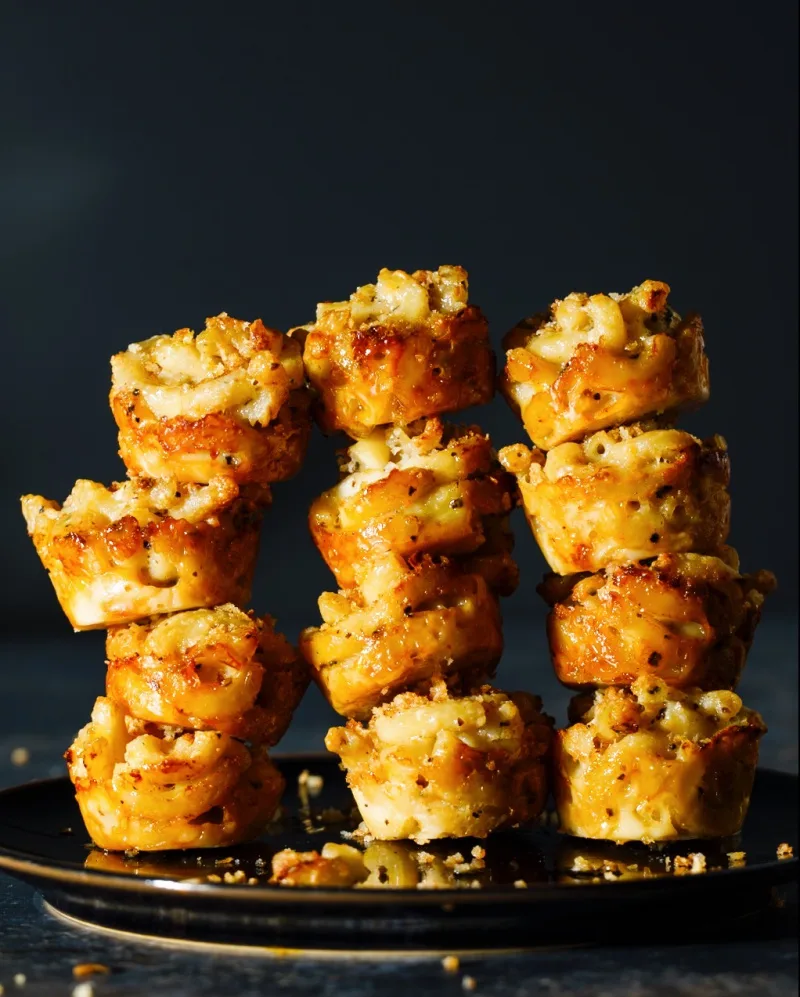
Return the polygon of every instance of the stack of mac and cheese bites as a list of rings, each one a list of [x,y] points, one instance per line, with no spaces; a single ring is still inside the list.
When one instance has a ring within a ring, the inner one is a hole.
[[[86,828],[97,846],[111,850],[151,850],[229,845],[257,836],[276,812],[284,782],[265,751],[281,737],[308,683],[306,665],[269,618],[244,610],[249,601],[263,510],[271,503],[270,484],[295,475],[303,459],[311,425],[301,352],[297,342],[257,321],[241,322],[221,313],[196,335],[188,328],[137,343],[112,358],[111,406],[119,429],[120,452],[130,477],[110,487],[80,479],[63,505],[31,494],[21,499],[28,530],[74,630],[107,629],[107,696],[97,698],[90,723],[80,731],[66,756]]]
[[[571,294],[509,332],[502,390],[535,444],[505,447],[498,458],[516,476],[521,503],[534,535],[553,573],[546,577],[539,590],[551,607],[547,635],[558,680],[581,692],[570,702],[570,726],[557,732],[554,748],[554,791],[562,830],[585,838],[652,841],[729,835],[739,831],[750,798],[763,722],[733,691],[742,672],[765,595],[776,584],[770,572],[741,575],[736,551],[726,545],[730,522],[729,463],[725,441],[718,436],[702,441],[673,426],[675,414],[707,401],[710,386],[700,317],[681,318],[668,304],[668,285],[648,280],[625,295]]]
[[[323,625],[303,631],[299,647],[323,693],[348,724],[328,731],[326,746],[339,755],[368,832],[378,839],[484,836],[497,827],[528,822],[539,814],[546,799],[546,759],[552,730],[536,698],[526,693],[507,694],[484,683],[494,672],[504,646],[498,596],[513,592],[518,579],[507,518],[513,503],[514,479],[500,467],[487,437],[478,428],[445,424],[439,416],[491,400],[496,375],[486,320],[478,308],[468,303],[467,274],[461,267],[442,267],[436,272],[381,271],[375,284],[361,287],[345,302],[319,304],[315,322],[290,333],[302,341],[306,373],[316,393],[316,418],[325,432],[343,431],[355,441],[342,453],[340,482],[311,505],[311,534],[341,588],[318,599]]]

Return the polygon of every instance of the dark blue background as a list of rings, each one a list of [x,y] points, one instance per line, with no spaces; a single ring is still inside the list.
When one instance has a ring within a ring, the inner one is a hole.
[[[317,300],[344,296],[383,266],[413,268],[458,262],[470,270],[473,299],[488,313],[496,342],[516,319],[573,290],[625,290],[648,276],[669,281],[678,310],[699,309],[706,320],[713,400],[685,424],[698,433],[722,432],[729,440],[734,470],[734,542],[746,568],[772,567],[782,583],[772,611],[793,607],[796,598],[797,120],[796,4],[493,3],[489,4],[91,4],[31,3],[4,6],[0,31],[2,93],[0,321],[3,335],[3,625],[27,630],[68,629],[25,532],[16,497],[27,490],[63,499],[78,475],[108,481],[123,475],[107,400],[109,355],[135,340],[190,324],[222,310],[284,328],[310,319]],[[303,474],[279,487],[265,529],[254,606],[300,625],[318,621],[315,598],[332,580],[309,540],[304,521],[309,500],[337,476],[332,443],[316,435]],[[544,565],[520,517],[515,520],[523,582],[507,613],[542,613],[534,589]],[[475,415],[501,446],[524,434],[500,400]]]

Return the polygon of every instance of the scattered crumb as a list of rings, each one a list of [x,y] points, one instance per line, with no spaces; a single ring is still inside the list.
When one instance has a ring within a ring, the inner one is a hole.
[[[456,875],[461,875],[481,871],[485,868],[485,850],[480,846],[475,846],[471,853],[473,857],[470,862],[466,862],[461,852],[456,852],[446,857],[443,864]]]
[[[477,983],[474,977],[466,975],[462,979],[462,989],[466,990],[471,992],[476,990]]]
[[[72,997],[93,997],[95,992],[91,982],[84,982],[76,985],[72,991]]]
[[[59,830],[59,835],[66,836],[70,836],[74,835],[73,827],[64,827]]]
[[[223,881],[227,884],[235,884],[244,882],[246,878],[246,874],[243,870],[239,869],[234,872],[226,871],[223,876]]]
[[[574,858],[570,871],[583,873],[599,871],[602,867],[602,863],[593,862],[583,855],[579,855]]]
[[[728,865],[730,867],[744,867],[746,864],[746,851],[733,851],[727,853]]]
[[[597,877],[601,874],[607,880],[614,880],[620,877],[627,871],[636,871],[639,866],[628,866],[612,860],[604,859],[592,859],[582,855],[577,855],[573,860],[570,871],[583,874],[590,873]]]
[[[247,879],[247,885],[252,886],[259,885],[259,879],[254,877],[251,877]]]
[[[221,866],[225,866],[230,865],[234,863],[234,858],[231,856],[219,859],[216,859],[214,863],[215,867]]]
[[[136,858],[139,854],[139,849],[135,848],[130,848],[132,849],[125,850],[124,854],[126,858]]]
[[[16,747],[11,752],[10,759],[13,765],[20,766],[26,765],[30,760],[30,750],[24,747]]]
[[[793,858],[793,847],[784,841],[778,845],[776,853],[778,860]]]
[[[460,962],[458,958],[452,955],[446,955],[441,961],[443,967],[446,972],[453,973],[457,972],[460,966]]]
[[[219,875],[215,874],[210,874],[206,877],[208,882],[213,883],[221,883],[222,879]]]
[[[369,832],[366,824],[362,821],[355,830],[351,831],[344,830],[340,831],[340,835],[346,840],[352,840],[365,846],[371,844],[375,839]]]
[[[110,970],[108,966],[98,963],[81,963],[75,965],[72,970],[73,976],[77,979],[82,979],[88,976],[97,975],[109,974]]]
[[[416,859],[419,866],[427,866],[433,864],[434,860],[434,856],[429,852],[420,850],[416,855]]]
[[[691,853],[687,856],[675,856],[673,865],[675,875],[698,874],[705,873],[707,868],[706,859],[704,853]]]
[[[513,885],[515,888],[522,889],[527,888],[527,882],[523,879],[519,879],[514,881]]]
[[[26,975],[22,973],[17,973],[13,978],[13,983],[18,987],[22,987],[26,985],[27,979]]]

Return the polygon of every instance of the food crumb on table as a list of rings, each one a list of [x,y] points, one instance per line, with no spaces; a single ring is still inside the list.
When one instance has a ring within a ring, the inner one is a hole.
[[[462,979],[462,989],[469,991],[476,991],[477,983],[474,977],[466,975]]]
[[[84,982],[76,984],[72,991],[72,997],[93,997],[94,993],[95,993],[93,985],[89,982]]]
[[[527,888],[527,884],[526,880],[522,879],[514,880],[513,886],[518,889],[522,889]]]
[[[691,853],[687,856],[674,856],[673,866],[675,875],[697,874],[706,873],[707,867],[705,853],[698,852]]]
[[[790,844],[783,842],[778,845],[776,852],[777,857],[779,860],[793,858],[793,848]]]
[[[27,976],[23,973],[17,973],[13,978],[14,984],[18,987],[24,987],[27,981]]]
[[[244,882],[246,878],[246,874],[243,870],[239,869],[234,872],[226,871],[223,876],[223,881],[227,884],[236,884]]]
[[[451,973],[457,972],[460,966],[460,961],[456,956],[448,955],[441,960],[442,966],[446,972]]]
[[[727,853],[728,864],[730,868],[739,867],[744,867],[746,864],[746,851],[732,851]]]
[[[74,977],[79,980],[85,977],[95,975],[103,975],[111,973],[109,967],[100,963],[80,963],[73,966],[72,971]]]

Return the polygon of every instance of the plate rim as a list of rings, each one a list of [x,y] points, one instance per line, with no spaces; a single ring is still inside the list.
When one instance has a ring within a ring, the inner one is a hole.
[[[716,879],[735,877],[742,887],[769,874],[774,886],[797,878],[800,857],[770,860],[756,865],[709,870],[701,875],[623,879],[610,881],[534,882],[524,888],[490,886],[479,890],[451,889],[420,890],[413,888],[373,889],[303,886],[289,888],[267,884],[243,888],[237,884],[200,883],[146,876],[130,876],[99,869],[75,869],[59,860],[43,861],[29,854],[0,843],[0,872],[59,886],[84,887],[88,885],[137,894],[168,894],[185,899],[204,900],[214,898],[226,903],[235,900],[246,905],[271,903],[306,905],[341,904],[346,897],[348,905],[367,906],[398,904],[405,906],[433,906],[502,904],[507,907],[511,896],[520,905],[539,903],[545,893],[549,898],[564,897],[577,888],[594,897],[613,888],[613,897],[644,890],[657,891],[680,880],[680,890],[689,891]],[[42,790],[70,782],[67,775],[32,780],[0,789],[0,805],[6,796],[25,790]],[[271,756],[277,761],[331,760],[335,756],[320,752],[276,752]],[[798,784],[798,774],[765,767],[757,769],[756,778],[763,773]]]

